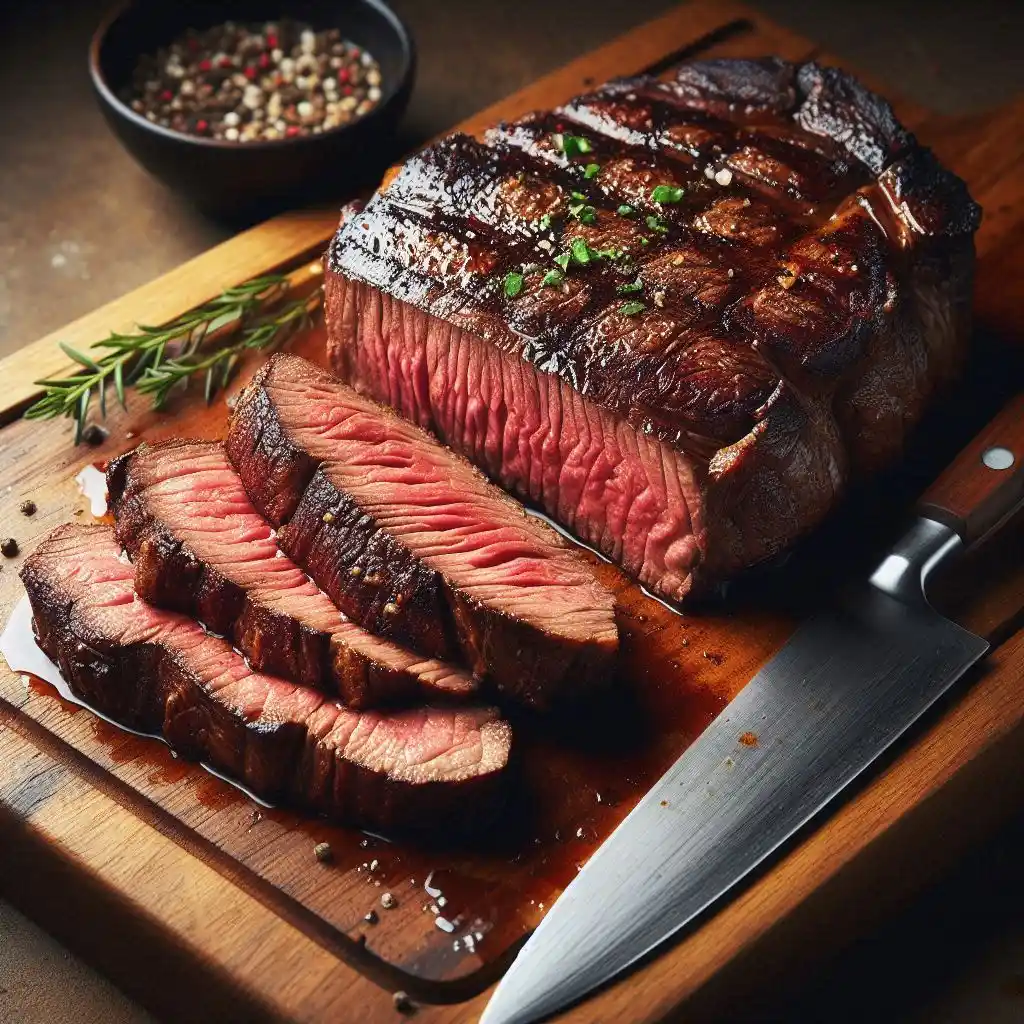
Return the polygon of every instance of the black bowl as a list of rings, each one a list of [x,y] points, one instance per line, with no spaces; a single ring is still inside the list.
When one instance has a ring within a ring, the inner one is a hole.
[[[113,11],[95,33],[89,50],[90,74],[105,118],[126,148],[145,168],[207,212],[232,218],[340,196],[373,178],[396,156],[396,128],[409,100],[415,73],[415,51],[409,32],[399,18],[379,0],[244,0],[240,2],[161,2],[134,0]],[[229,142],[184,134],[156,125],[134,111],[118,97],[130,80],[140,55],[156,53],[188,28],[202,29],[230,20],[240,22],[276,20],[285,17],[311,24],[315,29],[338,28],[343,35],[373,55],[381,67],[381,100],[361,118],[319,134],[267,141]]]

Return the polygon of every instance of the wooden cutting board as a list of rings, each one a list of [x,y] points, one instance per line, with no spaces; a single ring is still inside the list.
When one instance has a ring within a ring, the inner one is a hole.
[[[419,1000],[421,1020],[475,1021],[495,979],[562,887],[646,788],[784,641],[801,612],[890,537],[911,498],[1020,380],[1021,346],[1010,298],[1024,283],[1024,251],[1015,234],[1024,216],[1020,103],[987,116],[952,120],[900,103],[900,117],[967,180],[987,213],[979,236],[978,345],[972,378],[921,431],[904,467],[860,496],[786,565],[742,582],[729,603],[680,617],[649,599],[610,566],[598,570],[620,594],[630,705],[609,730],[600,710],[569,728],[526,723],[520,731],[525,777],[505,830],[474,849],[393,843],[257,804],[226,783],[174,757],[156,740],[131,736],[64,702],[47,685],[0,670],[0,889],[146,1005],[175,1020],[396,1020],[391,992],[402,989]],[[1024,538],[1019,527],[944,583],[942,599],[960,621],[992,638],[997,647],[985,666],[859,791],[725,906],[631,978],[569,1014],[568,1020],[656,1020],[685,1002],[688,1016],[736,1017],[757,1007],[757,994],[841,943],[938,872],[1021,802],[1024,777],[1011,767],[1024,751],[1024,633],[1017,631],[1024,600]],[[5,360],[0,368],[0,535],[14,535],[25,552],[51,527],[89,509],[73,478],[85,465],[108,459],[143,438],[222,435],[226,407],[185,398],[157,417],[136,398],[131,413],[110,416],[110,436],[99,449],[75,448],[67,423],[28,423],[16,417],[37,391],[31,381],[67,370],[56,339],[82,347],[111,330],[170,319],[232,284],[274,269],[294,269],[308,280],[337,218],[334,210],[288,214],[253,229]],[[779,56],[829,60],[811,44],[734,5],[698,1],[684,6],[560,70],[460,126],[467,130],[562,101],[598,82],[687,56]],[[23,592],[15,576],[20,557],[0,566],[0,614],[5,619]],[[321,359],[322,327],[295,342],[294,350]],[[330,866],[315,861],[313,845],[326,839],[336,853]],[[29,496],[40,510],[28,519],[17,508]],[[381,908],[382,893],[396,895],[397,909]]]

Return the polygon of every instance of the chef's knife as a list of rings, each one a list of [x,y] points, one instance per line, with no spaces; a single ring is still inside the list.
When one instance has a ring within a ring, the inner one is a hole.
[[[529,1024],[573,1004],[638,961],[698,915],[787,840],[919,718],[988,649],[988,644],[937,613],[925,599],[925,580],[936,567],[993,533],[1024,501],[1024,398],[1021,394],[976,438],[923,496],[914,525],[866,582],[829,609],[810,618],[642,799],[557,900],[498,985],[480,1024]]]

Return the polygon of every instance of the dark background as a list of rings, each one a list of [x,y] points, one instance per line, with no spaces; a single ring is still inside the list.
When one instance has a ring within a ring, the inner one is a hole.
[[[109,135],[90,94],[85,67],[85,48],[107,0],[0,2],[0,356],[150,279],[228,236],[232,229],[202,217],[139,169]],[[864,939],[838,962],[811,979],[797,1000],[781,1000],[769,1019],[790,1022],[916,1021],[997,1024],[1024,1021],[1024,815],[941,884],[929,890],[887,926]],[[970,113],[996,106],[1024,87],[1024,4],[1005,0],[950,3],[921,0],[750,0],[749,6],[822,45],[900,94],[946,114]],[[405,144],[423,140],[570,59],[670,7],[673,0],[444,0],[392,0],[413,30],[420,52],[420,75],[402,133]],[[0,1022],[142,1022],[143,1015],[0,902]]]

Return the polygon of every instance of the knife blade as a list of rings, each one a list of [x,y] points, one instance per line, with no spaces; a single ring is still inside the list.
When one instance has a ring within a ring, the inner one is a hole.
[[[573,1004],[636,964],[714,903],[788,840],[920,718],[988,650],[988,643],[935,612],[924,592],[931,571],[988,537],[1024,503],[1024,398],[1023,394],[1005,408],[924,494],[913,526],[865,582],[804,623],[626,817],[557,900],[501,980],[481,1019],[481,1024],[531,1024]]]

